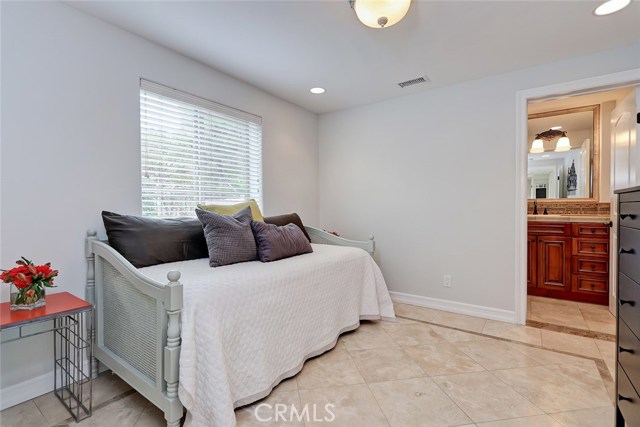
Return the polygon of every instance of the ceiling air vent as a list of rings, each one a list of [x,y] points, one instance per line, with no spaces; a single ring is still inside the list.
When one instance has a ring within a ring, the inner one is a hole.
[[[402,88],[419,84],[431,82],[427,75],[413,79],[398,83],[398,85]]]

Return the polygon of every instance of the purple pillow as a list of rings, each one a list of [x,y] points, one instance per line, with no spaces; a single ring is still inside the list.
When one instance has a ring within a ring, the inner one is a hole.
[[[278,226],[256,221],[251,221],[251,226],[256,242],[258,251],[258,255],[261,262],[269,262],[302,254],[314,252],[309,241],[299,227],[293,223],[282,226]]]

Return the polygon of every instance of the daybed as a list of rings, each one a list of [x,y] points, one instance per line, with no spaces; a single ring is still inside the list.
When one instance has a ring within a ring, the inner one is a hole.
[[[235,425],[234,408],[251,403],[264,397],[282,380],[299,372],[305,360],[331,349],[341,333],[358,328],[360,319],[394,318],[393,308],[386,285],[378,267],[370,256],[374,250],[373,236],[366,242],[347,240],[307,226],[314,252],[269,263],[256,261],[215,268],[209,267],[207,259],[176,262],[137,269],[106,242],[97,240],[96,231],[89,231],[86,242],[88,269],[86,296],[95,305],[94,342],[93,375],[97,375],[99,361],[123,379],[164,412],[168,426],[178,426],[183,415],[183,404],[187,411],[186,426],[229,427]]]

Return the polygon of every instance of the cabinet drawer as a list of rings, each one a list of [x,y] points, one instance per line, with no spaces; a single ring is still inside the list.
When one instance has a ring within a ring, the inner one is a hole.
[[[637,426],[637,423],[640,418],[640,398],[637,393],[626,374],[622,366],[618,363],[617,376],[617,390],[618,394],[616,397],[618,407],[628,426]]]
[[[603,256],[607,256],[609,253],[609,240],[600,240],[585,238],[573,238],[573,245],[572,252],[574,255]]]
[[[535,222],[528,222],[528,234],[535,235],[547,235],[566,236],[570,236],[570,224],[564,223],[557,223]]]
[[[619,317],[625,322],[635,335],[640,336],[640,285],[630,279],[623,274],[618,274],[618,284],[619,288],[618,295],[618,309]]]
[[[636,187],[635,191],[631,191],[620,193],[619,194],[619,201],[623,203],[628,202],[640,202],[640,187]]]
[[[622,226],[638,229],[640,229],[640,202],[632,202],[628,203],[621,203],[619,207],[619,224]]]
[[[593,237],[608,238],[610,228],[608,224],[596,223],[571,223],[572,229],[572,235],[575,237]]]
[[[609,270],[609,262],[608,258],[585,257],[573,256],[572,259],[572,270],[573,274],[608,274]]]
[[[608,277],[600,275],[589,276],[585,275],[572,275],[572,291],[575,292],[586,293],[590,294],[597,293],[602,293],[606,294],[608,291]]]
[[[640,388],[640,342],[623,320],[619,320],[618,331],[618,362],[624,367],[627,375],[636,389]]]
[[[640,230],[624,227],[620,227],[619,232],[619,265],[620,271],[630,278],[637,282],[640,282]]]

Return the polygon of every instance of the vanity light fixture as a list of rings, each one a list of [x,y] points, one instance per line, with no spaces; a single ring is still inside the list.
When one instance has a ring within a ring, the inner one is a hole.
[[[531,148],[530,153],[535,154],[539,154],[544,152],[544,145],[543,140],[539,138],[541,137],[538,135],[536,135]]]
[[[323,88],[319,87],[313,87],[315,88],[311,88],[310,91],[313,94],[322,94],[326,92],[327,91]]]
[[[619,11],[628,6],[631,2],[631,0],[609,0],[604,3],[595,9],[593,13],[597,16],[605,16]]]
[[[563,134],[562,135],[558,140],[556,144],[555,152],[562,152],[569,151],[571,148],[570,141],[568,137],[566,135],[566,131],[561,133]]]
[[[348,0],[350,5],[355,12],[359,20],[365,25],[372,28],[384,28],[389,27],[399,22],[407,13],[412,0]]]

